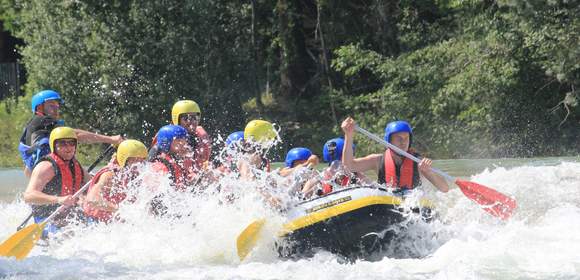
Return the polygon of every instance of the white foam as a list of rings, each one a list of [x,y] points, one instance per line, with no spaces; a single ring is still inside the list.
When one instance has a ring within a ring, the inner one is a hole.
[[[432,199],[440,210],[440,220],[428,225],[420,224],[413,227],[408,238],[399,241],[427,256],[420,259],[397,259],[385,258],[376,262],[359,261],[354,263],[345,263],[329,253],[319,253],[314,258],[295,261],[285,261],[278,259],[274,246],[274,237],[284,220],[284,216],[263,203],[255,184],[231,178],[225,179],[222,185],[229,184],[238,198],[232,203],[224,202],[223,195],[209,190],[201,195],[172,192],[168,186],[161,186],[172,198],[168,212],[183,216],[179,219],[171,217],[157,218],[147,214],[147,201],[157,193],[144,188],[136,188],[131,194],[137,198],[133,204],[122,204],[119,213],[124,222],[86,227],[72,227],[74,236],[45,248],[36,246],[30,256],[23,261],[0,258],[0,276],[17,279],[73,278],[78,279],[110,278],[115,279],[205,279],[209,278],[296,279],[382,279],[386,278],[409,279],[574,279],[580,272],[580,163],[562,163],[554,166],[528,166],[487,170],[469,179],[515,197],[519,207],[510,221],[501,221],[489,215],[455,188],[447,194],[426,191],[426,195]],[[265,217],[268,222],[256,249],[242,264],[237,258],[235,243],[238,235],[252,220]],[[0,204],[0,240],[9,237],[28,211],[24,203],[17,201]]]

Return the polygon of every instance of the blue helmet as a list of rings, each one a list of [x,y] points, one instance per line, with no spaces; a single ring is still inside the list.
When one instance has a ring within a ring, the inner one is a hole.
[[[390,140],[391,135],[395,133],[402,132],[408,132],[410,135],[410,145],[412,142],[412,136],[413,134],[412,129],[409,123],[405,121],[396,121],[388,123],[385,129],[385,133],[384,140],[387,142],[391,143]]]
[[[53,90],[44,90],[37,93],[32,97],[31,101],[32,113],[36,112],[36,107],[40,105],[41,105],[47,101],[52,100],[57,100],[62,103],[62,99],[58,92],[57,92]]]
[[[341,160],[342,157],[342,153],[344,145],[344,139],[340,137],[329,140],[324,144],[323,149],[323,159],[324,161],[329,163],[336,160]],[[352,145],[353,149],[353,154],[355,149],[355,144]]]
[[[236,142],[243,140],[244,140],[244,131],[239,131],[232,133],[227,137],[226,142],[226,146],[229,146]]]
[[[166,125],[159,130],[157,134],[157,145],[159,150],[163,152],[169,152],[170,146],[174,139],[188,138],[188,134],[185,128],[177,125]]]
[[[286,167],[292,167],[294,161],[301,160],[307,160],[312,154],[312,152],[307,148],[299,147],[291,149],[286,156],[285,163]]]

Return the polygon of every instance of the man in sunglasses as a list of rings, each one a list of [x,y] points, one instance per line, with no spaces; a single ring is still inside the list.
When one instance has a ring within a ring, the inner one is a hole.
[[[25,175],[29,177],[35,165],[41,158],[50,153],[49,144],[49,135],[53,129],[63,125],[64,121],[60,119],[59,109],[62,103],[62,99],[59,93],[53,90],[44,90],[39,92],[32,97],[31,104],[33,115],[32,119],[26,125],[22,134],[18,148],[25,166]],[[118,144],[123,140],[120,135],[110,136],[103,135],[78,129],[74,129],[80,143],[99,143]]]
[[[197,177],[195,174],[206,168],[210,157],[212,146],[211,140],[205,129],[200,125],[201,117],[201,113],[199,105],[195,101],[189,100],[182,100],[175,103],[172,108],[172,124],[182,126],[188,133],[187,141],[191,150],[188,156],[187,155],[183,161],[184,167],[190,178]],[[153,159],[160,153],[157,146],[155,145],[157,141],[157,135],[153,141],[151,150],[149,152],[149,158]]]
[[[40,223],[56,210],[61,205],[65,205],[70,207],[58,215],[51,222],[45,229],[42,236],[45,237],[50,232],[55,232],[58,228],[67,224],[68,218],[74,217],[83,219],[81,207],[72,207],[77,204],[77,200],[72,196],[90,179],[90,175],[84,170],[75,157],[77,150],[77,143],[78,137],[74,129],[67,127],[58,127],[53,129],[50,135],[49,142],[51,153],[41,159],[33,170],[27,187],[24,193],[24,200],[31,205],[35,223]]]
[[[172,108],[172,124],[184,127],[190,136],[188,139],[188,144],[193,150],[193,156],[194,166],[197,170],[206,165],[210,157],[212,146],[211,140],[205,129],[200,125],[201,119],[201,111],[199,106],[195,101],[189,100],[183,100],[176,102]]]

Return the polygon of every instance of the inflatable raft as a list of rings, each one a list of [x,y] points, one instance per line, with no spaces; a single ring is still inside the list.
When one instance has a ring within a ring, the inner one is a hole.
[[[295,258],[308,257],[321,250],[327,251],[344,257],[349,260],[366,259],[384,250],[401,230],[390,230],[409,218],[410,215],[420,216],[421,220],[429,221],[433,218],[432,203],[425,199],[419,200],[415,207],[404,207],[405,195],[393,193],[385,189],[373,187],[353,187],[343,189],[324,196],[300,203],[288,213],[288,221],[283,227],[278,244],[278,252],[282,258]]]

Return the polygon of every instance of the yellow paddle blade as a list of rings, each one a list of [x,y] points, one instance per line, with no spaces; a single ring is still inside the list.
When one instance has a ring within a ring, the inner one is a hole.
[[[265,222],[265,219],[256,220],[246,227],[238,237],[237,240],[237,250],[240,260],[244,260],[245,258],[253,248],[256,244],[261,230]]]
[[[0,256],[7,257],[14,257],[19,260],[25,258],[30,252],[42,235],[43,230],[46,224],[41,222],[40,224],[34,224],[30,225],[19,231],[14,234],[0,245]]]

